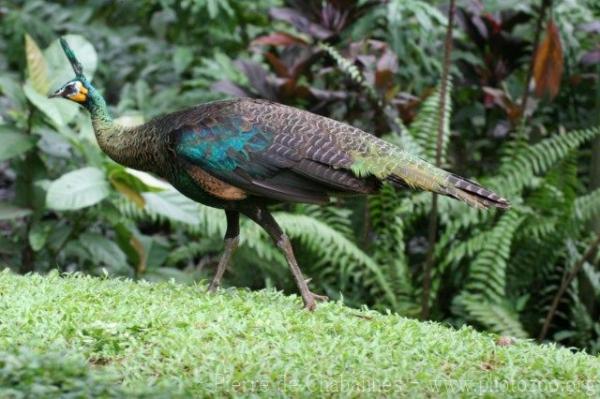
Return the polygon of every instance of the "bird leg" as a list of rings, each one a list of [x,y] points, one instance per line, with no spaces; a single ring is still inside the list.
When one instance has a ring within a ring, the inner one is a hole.
[[[266,209],[258,207],[244,213],[262,227],[271,237],[276,244],[283,252],[286,258],[290,270],[298,287],[304,303],[305,308],[311,311],[315,309],[317,300],[323,301],[328,299],[326,296],[318,295],[311,292],[308,287],[307,282],[302,274],[295,257],[290,240],[283,232],[280,227],[270,213]]]
[[[277,242],[277,246],[283,251],[291,271],[302,296],[305,307],[309,310],[314,310],[316,307],[316,301],[324,301],[328,300],[328,296],[318,295],[311,292],[308,287],[307,281],[303,276],[295,258],[289,238],[284,234],[282,234]]]
[[[239,213],[236,211],[226,211],[227,227],[224,239],[225,241],[225,250],[221,257],[214,277],[208,288],[209,292],[215,292],[219,286],[223,275],[232,255],[239,243]]]

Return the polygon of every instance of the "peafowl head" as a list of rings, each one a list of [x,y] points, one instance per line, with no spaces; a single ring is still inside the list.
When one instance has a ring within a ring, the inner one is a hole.
[[[78,79],[75,79],[68,82],[49,97],[52,98],[61,97],[78,103],[83,104],[88,100],[89,89],[85,87],[85,83]]]
[[[51,95],[48,97],[52,98],[61,97],[75,102],[85,106],[89,109],[90,103],[90,99],[93,97],[91,93],[96,91],[83,73],[83,69],[81,64],[77,59],[74,53],[64,38],[60,38],[60,43],[75,73],[76,77],[72,80],[66,83]]]

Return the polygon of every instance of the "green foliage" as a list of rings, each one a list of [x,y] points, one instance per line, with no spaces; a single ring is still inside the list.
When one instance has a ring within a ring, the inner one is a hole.
[[[51,183],[47,190],[47,197],[46,204],[48,208],[56,210],[75,210],[88,207],[96,204],[106,198],[109,194],[109,185],[102,170],[92,167],[89,167],[69,172]]]
[[[18,398],[41,397],[52,398],[65,397],[74,398],[97,397],[109,398],[128,397],[149,397],[151,396],[127,390],[119,386],[116,376],[101,372],[93,371],[83,356],[67,353],[63,351],[47,351],[47,347],[43,354],[31,351],[28,347],[21,347],[13,352],[0,352],[0,395],[7,398]]]
[[[478,249],[477,254],[473,261],[469,267],[469,274],[465,286],[466,292],[480,294],[478,295],[492,302],[500,302],[506,293],[506,275],[507,263],[510,259],[511,247],[516,230],[522,222],[523,218],[519,214],[517,209],[514,212],[503,215],[496,224],[486,235],[485,240]]]
[[[25,135],[20,133],[12,132],[7,128],[3,128],[2,136],[3,144],[2,148],[0,150],[0,161],[2,161],[17,157],[21,155],[31,149],[36,144],[34,139]]]
[[[420,92],[425,88],[426,81],[423,76],[435,77],[441,75],[441,57],[431,57],[438,49],[447,21],[446,16],[437,8],[429,2],[418,0],[391,0],[384,10],[387,21],[387,33],[390,45],[401,60],[412,60],[404,65],[399,72],[402,76],[403,80]]]
[[[197,103],[223,97],[212,85],[224,79],[247,95],[267,97],[345,121],[372,132],[430,161],[434,160],[439,119],[439,78],[446,17],[442,8],[422,0],[388,1],[352,15],[337,10],[332,1],[313,2],[315,13],[295,2],[276,1],[148,0],[133,2],[56,2],[12,0],[0,9],[0,262],[22,272],[64,270],[191,283],[212,276],[221,249],[225,225],[222,211],[198,205],[149,175],[117,166],[98,150],[88,116],[72,103],[47,98],[48,92],[73,76],[56,39],[65,32],[82,62],[123,123],[134,123]],[[560,29],[565,49],[565,74],[561,91],[553,103],[541,98],[531,102],[527,123],[516,122],[514,113],[525,84],[529,53],[507,72],[503,67],[505,46],[479,48],[461,22],[455,29],[454,61],[446,101],[442,165],[448,169],[489,186],[511,200],[513,208],[506,213],[472,210],[452,199],[440,198],[430,302],[433,318],[457,325],[468,323],[487,330],[517,337],[535,337],[564,273],[577,261],[591,240],[590,227],[600,219],[600,195],[589,145],[600,138],[598,87],[596,66],[579,62],[595,48],[597,36],[579,27],[591,22],[597,7],[587,0],[555,5],[552,14]],[[420,312],[431,194],[396,190],[385,184],[379,193],[366,199],[342,198],[324,208],[303,204],[279,206],[276,217],[293,241],[299,262],[313,289],[356,307],[363,305],[416,317]],[[586,265],[561,302],[549,338],[596,353],[600,350],[598,263],[598,258]],[[257,288],[273,286],[296,292],[283,257],[264,232],[248,220],[242,220],[242,242],[225,277],[225,284]],[[524,13],[517,29],[501,33],[519,48],[529,49],[537,11],[527,3],[485,2],[476,22],[489,23],[510,8]],[[294,19],[268,17],[273,8],[285,5],[295,10]],[[252,41],[283,32],[291,43]],[[239,69],[240,59],[256,62],[255,74]],[[325,16],[340,16],[341,29]]]
[[[410,265],[406,255],[405,234],[405,224],[404,217],[408,212],[397,191],[390,185],[384,185],[380,193],[369,198],[368,203],[369,218],[374,238],[371,243],[371,248],[374,260],[381,264],[397,299],[397,309],[404,315],[417,316],[420,310],[417,297],[418,288],[414,286]]]
[[[496,335],[480,333],[469,327],[454,329],[432,322],[425,323],[395,315],[347,307],[338,302],[323,304],[314,312],[301,311],[301,298],[286,296],[273,290],[226,289],[212,296],[199,286],[187,286],[171,282],[153,283],[75,275],[20,276],[0,272],[0,306],[3,310],[0,338],[0,347],[11,348],[27,343],[26,348],[0,353],[0,389],[9,389],[17,397],[165,397],[277,397],[283,394],[295,397],[359,397],[375,395],[416,398],[470,396],[475,392],[508,398],[530,396],[548,397],[567,392],[568,397],[597,397],[600,392],[600,360],[596,357],[551,345],[538,345],[523,339],[515,339],[506,346]]]
[[[440,120],[439,108],[440,100],[440,88],[438,87],[435,92],[424,101],[421,107],[420,111],[410,127],[409,132],[413,139],[420,149],[419,153],[422,158],[435,164],[437,147],[437,133]],[[447,164],[447,152],[450,135],[450,118],[452,114],[452,102],[451,98],[452,88],[451,80],[449,80],[447,88],[445,103],[443,134],[441,153],[441,165]]]

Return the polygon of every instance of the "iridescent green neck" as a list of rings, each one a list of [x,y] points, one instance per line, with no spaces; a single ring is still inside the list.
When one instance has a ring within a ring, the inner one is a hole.
[[[152,133],[151,129],[147,126],[125,127],[115,122],[111,115],[106,103],[101,94],[89,83],[85,86],[89,89],[88,98],[84,105],[90,113],[93,126],[96,138],[100,147],[111,159],[120,164],[137,169],[151,171],[155,168],[154,163],[155,153],[160,150],[153,139],[149,137]]]
[[[105,101],[103,97],[93,86],[89,85],[88,99],[84,104],[90,113],[94,127],[98,138],[98,133],[102,134],[118,128],[118,126],[114,121]]]
[[[112,120],[111,116],[106,103],[103,97],[94,87],[87,83],[86,86],[88,89],[88,99],[84,105],[90,112],[93,118],[99,118],[107,120]]]

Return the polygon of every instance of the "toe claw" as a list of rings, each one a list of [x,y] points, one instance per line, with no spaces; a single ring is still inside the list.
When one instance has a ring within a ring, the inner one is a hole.
[[[215,293],[217,289],[220,286],[217,284],[211,283],[208,287],[207,292],[211,293]]]
[[[318,295],[313,293],[313,296],[316,301],[318,301],[325,302],[329,300],[328,296],[324,295]]]
[[[323,295],[318,295],[314,293],[310,292],[309,293],[308,297],[303,298],[304,302],[304,306],[307,310],[311,311],[315,310],[317,306],[316,302],[318,301],[323,302],[328,300],[329,299],[327,296]]]
[[[308,300],[310,301],[306,301],[304,307],[309,311],[314,311],[316,308],[316,302],[313,300]]]

